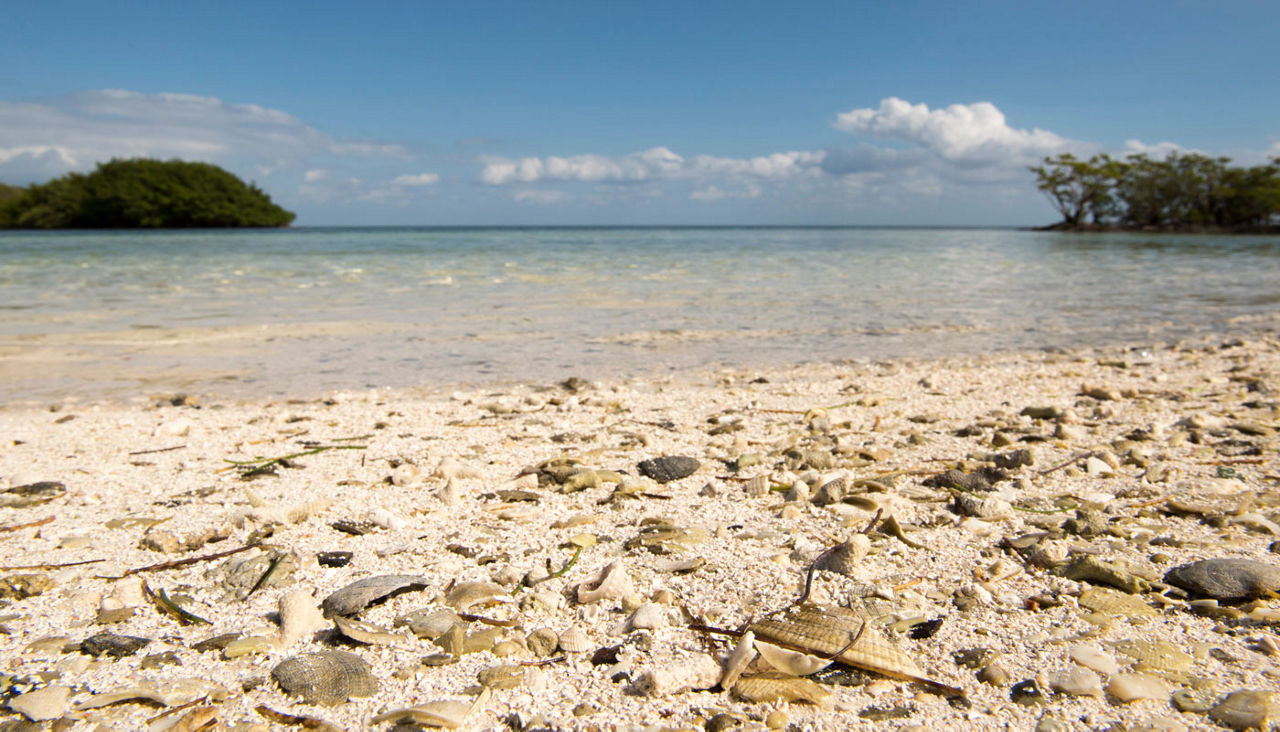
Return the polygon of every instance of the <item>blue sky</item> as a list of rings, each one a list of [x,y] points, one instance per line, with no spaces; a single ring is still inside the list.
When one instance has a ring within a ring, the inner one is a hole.
[[[299,216],[298,224],[786,224],[1009,225],[1044,223],[1056,218],[1025,168],[1049,153],[1196,150],[1254,165],[1280,153],[1280,2],[750,2],[328,2],[112,3],[6,0],[0,26],[0,181],[17,184],[40,181],[114,157],[207,159],[257,183]]]

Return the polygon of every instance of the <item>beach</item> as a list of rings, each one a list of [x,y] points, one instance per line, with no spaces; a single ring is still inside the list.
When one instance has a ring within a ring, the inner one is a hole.
[[[1277,513],[1280,340],[1265,328],[1241,338],[1230,333],[1179,342],[671,371],[630,377],[596,376],[409,388],[349,388],[290,398],[135,392],[130,399],[80,397],[0,409],[0,584],[4,696],[10,708],[66,728],[163,729],[389,728],[400,722],[478,729],[1101,729],[1181,729],[1268,724],[1277,717],[1280,517]],[[835,647],[779,641],[778,623],[797,622],[801,599],[826,622],[842,622]],[[324,664],[342,673],[287,690],[298,664]],[[1211,559],[1249,560],[1210,568],[1220,584],[1198,585],[1193,563]],[[845,660],[802,680],[775,677],[821,666],[835,656]],[[757,639],[735,652],[746,629]]]

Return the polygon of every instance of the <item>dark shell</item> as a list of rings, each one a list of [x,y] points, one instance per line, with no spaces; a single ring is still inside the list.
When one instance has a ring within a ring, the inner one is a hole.
[[[282,661],[271,671],[271,676],[286,692],[302,696],[307,703],[331,705],[345,702],[352,697],[370,696],[378,691],[379,684],[372,674],[369,666],[359,655],[339,650],[327,650],[318,652],[301,654]]]
[[[323,615],[327,618],[339,615],[344,616],[356,613],[373,603],[401,593],[425,588],[428,584],[426,578],[415,575],[380,575],[359,580],[333,593],[322,602]]]
[[[342,551],[322,551],[317,554],[317,560],[320,565],[328,567],[340,567],[348,565],[355,554],[350,551]]]
[[[1203,560],[1171,568],[1164,577],[1165,582],[1181,588],[1193,595],[1222,600],[1245,600],[1261,596],[1269,592],[1280,591],[1280,567],[1256,560],[1233,558],[1220,558]]]
[[[642,461],[637,466],[640,473],[660,483],[665,483],[681,479],[694,473],[700,466],[700,462],[692,457],[682,456],[665,456]]]
[[[23,508],[41,504],[55,499],[66,494],[67,490],[63,483],[52,481],[43,481],[35,483],[15,486],[0,492],[0,507]]]
[[[150,643],[152,639],[123,635],[105,631],[86,638],[81,644],[81,651],[96,657],[105,655],[117,658],[132,655]]]

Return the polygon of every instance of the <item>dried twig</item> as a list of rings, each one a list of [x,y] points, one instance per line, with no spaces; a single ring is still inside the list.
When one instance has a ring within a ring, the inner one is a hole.
[[[79,561],[63,563],[48,563],[31,565],[11,566],[6,566],[0,567],[0,571],[37,570],[42,570],[62,568],[104,562],[106,559],[91,559]]]
[[[188,446],[185,444],[163,448],[149,449],[129,452],[128,455],[131,456],[160,453],[174,451],[187,447]]]
[[[1037,474],[1042,476],[1052,473],[1081,461],[1097,455],[1097,451],[1088,452],[1079,454],[1059,464],[1041,471]]]
[[[51,515],[38,520],[20,524],[0,526],[0,533],[15,531],[27,528],[38,527],[52,522],[55,517]]]
[[[169,561],[128,570],[123,574],[117,577],[99,576],[98,579],[119,579],[144,572],[156,571],[177,568],[197,563],[221,558],[262,546],[255,543],[217,553]]]

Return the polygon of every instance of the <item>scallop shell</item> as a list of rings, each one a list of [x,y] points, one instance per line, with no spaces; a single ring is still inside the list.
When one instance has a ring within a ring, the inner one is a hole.
[[[425,577],[413,575],[381,575],[363,579],[350,584],[328,596],[322,603],[323,614],[327,619],[337,615],[347,616],[356,613],[373,603],[401,593],[425,588],[428,583]]]
[[[630,593],[633,589],[631,580],[622,561],[616,560],[603,568],[599,574],[594,580],[579,584],[576,593],[578,601],[583,604],[588,604],[607,599],[614,600],[620,599]]]
[[[732,688],[732,694],[750,703],[763,703],[779,701],[793,702],[801,701],[825,707],[831,692],[813,681],[778,672],[767,672],[740,677]]]
[[[1133,639],[1115,643],[1116,652],[1131,660],[1137,670],[1145,670],[1169,672],[1179,672],[1188,670],[1194,662],[1194,657],[1178,648],[1173,642],[1162,640]]]
[[[377,692],[379,684],[372,674],[369,666],[359,655],[339,650],[327,650],[303,654],[284,660],[272,670],[271,677],[288,693],[300,695],[310,704],[333,705],[345,702],[350,698],[369,696]]]
[[[559,639],[559,646],[560,650],[571,653],[585,652],[591,649],[593,644],[581,629],[573,627],[560,634]]]

